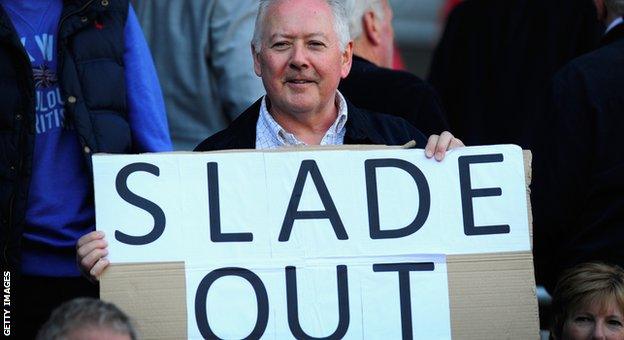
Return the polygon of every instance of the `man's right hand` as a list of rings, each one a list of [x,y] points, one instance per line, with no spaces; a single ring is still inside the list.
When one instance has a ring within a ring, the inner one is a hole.
[[[82,274],[92,281],[98,281],[100,276],[105,268],[108,266],[109,262],[105,257],[108,253],[107,246],[108,245],[103,232],[99,231],[93,231],[81,237],[78,241],[76,246],[77,250],[77,262]]]

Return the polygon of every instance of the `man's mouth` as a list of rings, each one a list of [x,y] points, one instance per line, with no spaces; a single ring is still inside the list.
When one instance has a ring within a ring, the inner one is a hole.
[[[298,84],[303,84],[314,83],[314,81],[305,79],[289,79],[285,82],[287,83]]]

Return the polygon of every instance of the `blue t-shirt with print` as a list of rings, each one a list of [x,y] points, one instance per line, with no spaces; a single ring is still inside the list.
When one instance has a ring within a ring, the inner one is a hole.
[[[64,104],[60,92],[57,76],[57,32],[63,4],[61,0],[0,0],[10,18],[27,53],[32,66],[36,93],[35,142],[31,182],[27,207],[22,256],[22,272],[27,275],[56,276],[78,276],[79,272],[75,260],[75,245],[78,238],[93,229],[95,217],[92,185],[76,131],[65,118]],[[139,89],[145,93],[128,94],[129,119],[131,126],[141,128],[133,131],[133,142],[143,151],[170,151],[171,147],[161,94],[151,58],[134,12],[131,7],[125,29],[126,39],[126,51],[124,57],[126,64],[126,82],[131,83],[139,81],[147,85]]]

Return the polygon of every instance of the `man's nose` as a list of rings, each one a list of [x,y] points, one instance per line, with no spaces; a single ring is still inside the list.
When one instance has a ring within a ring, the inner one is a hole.
[[[309,66],[308,62],[307,53],[304,45],[296,44],[293,47],[289,65],[290,67],[298,70],[306,68]]]

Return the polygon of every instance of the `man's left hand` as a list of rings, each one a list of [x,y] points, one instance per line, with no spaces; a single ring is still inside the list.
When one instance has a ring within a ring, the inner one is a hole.
[[[464,146],[463,142],[459,139],[454,137],[450,132],[445,131],[438,135],[431,135],[428,140],[427,144],[425,148],[425,154],[428,159],[433,157],[438,161],[442,161],[444,158],[447,150],[451,150],[451,149]]]

